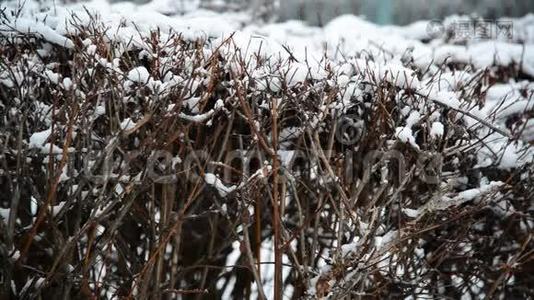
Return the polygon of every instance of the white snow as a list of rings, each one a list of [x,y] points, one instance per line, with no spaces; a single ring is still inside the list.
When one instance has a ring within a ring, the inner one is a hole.
[[[437,91],[437,92],[430,94],[429,97],[431,100],[441,104],[454,109],[459,109],[461,104],[460,100],[459,100],[454,92],[444,91]],[[422,92],[422,94],[426,95],[426,93]]]
[[[88,48],[86,49],[87,53],[88,54],[92,56],[95,55],[97,48],[97,46],[93,44],[90,45],[86,47]]]
[[[502,157],[500,161],[499,168],[506,169],[515,168],[518,164],[519,156],[518,152],[521,150],[516,148],[517,145],[511,144],[507,145],[503,153],[502,152]]]
[[[406,127],[412,128],[421,118],[421,114],[417,111],[415,110],[411,112],[406,121]]]
[[[10,211],[10,208],[1,208],[0,206],[0,217],[5,220],[8,220]]]
[[[61,77],[61,75],[50,70],[45,70],[44,73],[47,78],[52,82],[56,84],[58,84]]]
[[[136,126],[136,123],[130,118],[126,118],[120,123],[120,127],[121,129],[126,131],[132,129]]]
[[[404,143],[408,143],[413,147],[418,150],[421,148],[416,144],[415,139],[414,135],[413,137],[412,129],[408,127],[397,127],[396,130],[395,135],[399,141],[403,142]]]
[[[32,148],[36,148],[41,150],[41,153],[46,154],[62,154],[63,152],[62,148],[56,145],[46,142],[51,133],[51,129],[48,129],[43,131],[34,133],[30,136],[29,143],[29,147]],[[71,149],[69,149],[69,153]]]
[[[130,81],[138,83],[147,83],[150,77],[150,75],[147,69],[146,68],[141,66],[142,67],[137,67],[133,69],[128,72],[127,77]]]
[[[67,202],[61,202],[51,207],[52,211],[52,215],[55,216],[60,212],[66,203]]]
[[[67,90],[71,90],[73,86],[72,80],[68,77],[65,77],[62,82],[63,84],[64,89]]]
[[[236,186],[233,185],[228,187],[214,174],[212,173],[205,173],[204,178],[205,182],[216,189],[221,197],[225,197],[236,189]]]
[[[442,210],[446,209],[452,206],[456,206],[469,201],[478,199],[483,196],[490,194],[492,192],[496,192],[498,188],[504,185],[504,183],[499,181],[492,181],[488,183],[481,183],[480,187],[466,190],[458,192],[456,195],[451,194],[443,196],[439,198],[435,198],[427,203],[424,209],[429,211]]]
[[[432,138],[436,138],[441,137],[444,135],[444,127],[442,123],[438,121],[434,121],[431,126],[430,135]]]
[[[488,184],[484,185],[479,188],[476,188],[463,191],[459,192],[458,195],[452,200],[461,201],[467,201],[472,200],[480,195],[484,194],[490,191],[495,187],[501,186],[505,183],[499,182],[491,182]]]
[[[29,18],[19,18],[12,20],[8,19],[4,22],[0,23],[0,34],[6,35],[12,33],[33,33],[40,36],[45,40],[52,43],[69,48],[73,48],[74,44],[71,40],[58,33],[53,29],[45,24]]]
[[[32,148],[42,148],[43,146],[46,142],[48,138],[51,134],[51,129],[49,129],[42,131],[38,132],[34,132],[30,137],[29,140],[29,147]]]
[[[418,217],[420,213],[419,210],[415,209],[403,208],[402,211],[405,215],[411,218],[416,218]]]
[[[210,110],[207,112],[202,114],[194,115],[188,115],[184,113],[179,113],[179,117],[185,120],[197,123],[201,123],[206,121],[209,120],[214,113],[216,111],[212,110]]]

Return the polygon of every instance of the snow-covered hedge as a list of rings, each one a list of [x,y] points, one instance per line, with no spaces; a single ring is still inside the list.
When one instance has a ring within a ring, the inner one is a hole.
[[[131,10],[105,14],[75,7],[42,13],[6,8],[0,12],[0,252],[2,288],[0,294],[21,298],[96,297],[113,298],[124,297],[241,298],[249,296],[339,299],[343,297],[531,297],[533,229],[534,47],[528,37],[509,41],[429,40],[422,23],[404,27],[379,27],[352,16],[339,17],[321,29],[294,22],[257,26],[240,14],[222,16],[205,12],[173,18]],[[532,32],[530,23],[518,18],[526,26],[515,31]]]

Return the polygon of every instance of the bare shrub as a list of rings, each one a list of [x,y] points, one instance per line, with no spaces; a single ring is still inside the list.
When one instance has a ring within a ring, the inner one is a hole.
[[[472,107],[483,107],[489,87],[517,71],[514,66],[486,71],[449,63],[421,71],[408,58],[400,71],[380,69],[378,58],[363,53],[340,62],[325,61],[315,64],[288,56],[269,56],[256,49],[248,53],[230,37],[224,40],[188,39],[178,33],[153,31],[128,42],[114,40],[97,18],[87,23],[71,20],[78,33],[67,36],[71,47],[50,42],[46,37],[13,29],[1,32],[0,55],[0,206],[3,212],[0,221],[1,296],[9,298],[191,298],[258,297],[328,298],[470,297],[532,298],[532,208],[533,192],[532,138],[524,130],[534,113],[529,103],[519,111],[500,106],[483,118],[473,113]],[[422,86],[440,89],[440,79],[461,70],[469,75],[453,91],[464,96],[458,106],[435,93],[425,93]],[[531,86],[525,85],[516,91],[525,99],[533,99]],[[508,147],[514,148],[514,164],[508,164]]]

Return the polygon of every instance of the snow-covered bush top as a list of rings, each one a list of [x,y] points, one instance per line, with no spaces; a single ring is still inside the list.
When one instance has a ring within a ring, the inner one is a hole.
[[[8,2],[0,12],[0,139],[1,145],[0,254],[9,286],[5,293],[21,297],[73,295],[112,297],[199,293],[240,298],[261,275],[264,283],[252,285],[252,293],[271,297],[279,283],[273,284],[273,274],[283,270],[283,291],[298,297],[339,297],[351,295],[410,296],[429,294],[448,296],[525,295],[521,289],[533,276],[520,267],[533,243],[527,238],[532,230],[534,111],[534,37],[504,41],[459,41],[430,38],[421,32],[422,22],[405,27],[380,27],[353,16],[341,16],[320,29],[296,21],[258,26],[244,14],[189,13],[184,16],[165,16],[134,7],[113,5],[108,13],[91,7],[73,6],[40,12],[30,6],[20,10]],[[532,22],[516,19],[525,32],[532,32]],[[282,245],[273,255],[264,249]],[[506,277],[493,276],[507,266]],[[253,260],[267,262],[259,267]]]

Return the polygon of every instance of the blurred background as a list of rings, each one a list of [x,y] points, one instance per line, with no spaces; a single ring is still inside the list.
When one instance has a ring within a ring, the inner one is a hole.
[[[515,17],[523,16],[534,11],[534,0],[377,0],[373,1],[357,0],[153,0],[167,7],[174,7],[179,14],[181,8],[201,7],[214,10],[239,10],[245,8],[256,9],[260,7],[267,8],[269,16],[279,21],[294,19],[304,20],[311,25],[322,25],[337,16],[344,14],[360,15],[375,23],[384,24],[395,24],[404,25],[422,19],[439,19],[452,14],[471,14],[490,19],[506,16]],[[149,0],[130,0],[139,4],[150,2]]]

